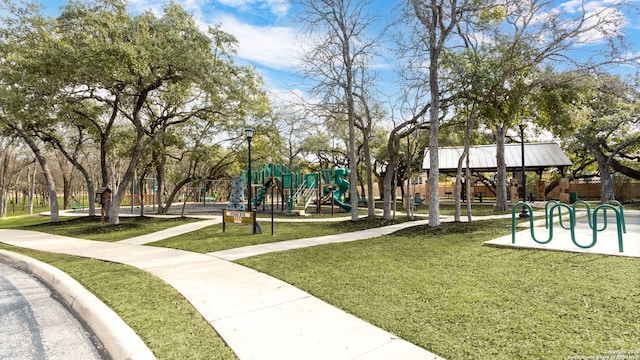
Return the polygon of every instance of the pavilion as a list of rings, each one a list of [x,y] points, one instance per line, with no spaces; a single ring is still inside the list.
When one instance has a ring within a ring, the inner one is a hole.
[[[573,165],[571,161],[557,143],[524,143],[524,155],[525,171],[535,171],[541,179],[543,173],[547,168],[558,167],[562,175],[565,171],[565,167]],[[497,173],[497,145],[482,145],[469,147],[469,166],[472,173]],[[514,172],[511,194],[511,198],[519,198],[518,184],[521,179],[514,175],[522,172],[522,143],[505,144],[505,160],[507,172]],[[439,172],[446,174],[456,174],[459,160],[465,147],[459,146],[457,147],[439,147]],[[425,153],[423,168],[429,176],[430,161],[428,148]],[[543,198],[544,185],[542,181],[538,181],[536,194],[538,198]],[[467,168],[465,159],[462,164],[463,172]],[[446,194],[451,194],[451,190],[444,190]],[[530,198],[534,199],[534,193],[530,193]],[[482,201],[482,195],[479,200]]]
[[[558,143],[524,143],[525,163],[525,171],[534,171],[539,174],[551,167],[558,167],[563,174],[564,168],[573,165],[571,161],[562,150]],[[476,173],[485,172],[497,172],[496,150],[497,146],[495,145],[482,145],[469,147],[469,164],[471,171]],[[441,173],[456,173],[458,166],[458,161],[463,152],[464,147],[461,146],[457,147],[443,147],[439,148],[439,169]],[[514,143],[512,144],[505,144],[505,159],[507,171],[522,171],[522,152],[520,143]],[[428,173],[430,166],[429,150],[426,149],[423,164],[423,169]],[[466,169],[466,160],[463,163],[463,169]]]

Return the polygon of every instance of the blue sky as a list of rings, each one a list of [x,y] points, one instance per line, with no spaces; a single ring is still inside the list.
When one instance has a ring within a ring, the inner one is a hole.
[[[239,41],[239,60],[254,65],[264,78],[269,91],[275,94],[282,93],[302,87],[300,78],[295,74],[294,66],[297,62],[296,53],[302,49],[296,34],[296,16],[299,12],[291,0],[173,0],[185,8],[204,29],[208,25],[220,24],[223,30],[234,35]],[[631,39],[640,39],[640,16],[628,10],[625,14],[625,20],[617,30],[621,30]],[[373,0],[371,10],[374,14],[388,20],[399,4],[401,0]],[[167,0],[129,0],[129,8],[134,13],[149,9],[161,15],[162,4]],[[557,10],[569,14],[578,10],[582,4],[581,0],[557,1]],[[42,0],[47,15],[56,16],[60,8],[68,1],[56,0]],[[620,0],[587,0],[584,4],[587,8],[597,8]],[[384,79],[390,79],[393,67],[380,59]],[[628,51],[637,57],[640,53],[639,40],[632,40],[636,42]],[[631,0],[633,4],[640,5],[638,0]]]

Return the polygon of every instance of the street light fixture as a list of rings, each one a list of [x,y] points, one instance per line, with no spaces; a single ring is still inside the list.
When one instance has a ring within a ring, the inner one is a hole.
[[[526,202],[526,184],[525,161],[525,157],[524,134],[524,125],[525,127],[524,121],[520,121],[519,125],[521,140],[521,158],[522,170],[521,168],[522,174],[522,192],[521,194],[522,198],[522,202]],[[529,218],[530,216],[526,206],[521,206],[521,213],[519,214],[519,218]]]
[[[246,128],[245,133],[248,143],[248,169],[247,173],[248,185],[248,211],[252,213],[252,196],[251,161],[251,143],[254,132],[253,128]]]
[[[252,214],[253,218],[252,225],[252,234],[256,234],[256,221],[255,217],[256,215],[252,210],[252,190],[251,157],[251,142],[255,131],[251,128],[245,128],[245,133],[248,143],[248,169],[247,173],[248,185],[248,211]]]

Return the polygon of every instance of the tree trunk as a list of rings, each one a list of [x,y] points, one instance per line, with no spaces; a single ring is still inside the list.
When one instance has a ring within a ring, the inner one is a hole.
[[[31,215],[33,214],[34,203],[34,199],[36,180],[37,167],[34,163],[34,168],[33,173],[29,179],[28,180],[28,214]],[[29,166],[28,169],[29,171]]]
[[[377,184],[378,188],[378,192],[380,196],[380,199],[382,199],[385,193],[384,188],[385,190],[384,181],[384,175],[381,176],[377,175],[376,176]]]
[[[6,217],[7,211],[8,195],[8,191],[10,180],[10,172],[9,168],[14,161],[12,156],[12,152],[5,148],[0,155],[0,214],[0,218]]]
[[[137,185],[138,187],[138,194],[140,197],[140,217],[144,217],[144,208],[145,204],[144,200],[145,192],[144,186],[145,182],[146,172],[143,172],[140,176],[138,180],[139,180]]]
[[[351,103],[349,106],[349,154],[350,186],[349,191],[351,210],[351,221],[358,221],[358,206],[357,183],[357,169],[355,137],[355,131],[353,103],[353,96],[348,94],[348,99],[351,99]]]
[[[35,142],[26,132],[19,123],[13,124],[8,123],[11,128],[16,131],[19,136],[25,141],[34,154],[42,170],[48,195],[50,206],[50,222],[55,223],[59,222],[59,208],[57,198],[57,193],[54,179],[48,166],[48,163],[41,150]]]
[[[429,25],[429,53],[430,57],[429,66],[429,85],[430,97],[429,122],[430,126],[429,143],[430,168],[429,171],[429,189],[430,193],[429,204],[429,214],[428,223],[430,227],[435,227],[440,225],[440,218],[439,175],[439,126],[440,104],[439,77],[438,75],[440,48],[438,45],[437,33],[439,16],[436,9],[431,9],[434,15],[433,20]]]
[[[587,149],[593,154],[597,162],[598,166],[599,173],[601,181],[601,202],[605,203],[611,200],[615,200],[614,187],[613,180],[611,172],[611,157],[606,156],[600,149],[596,144],[592,144],[588,143],[590,144],[586,144]]]
[[[158,161],[156,175],[156,183],[157,189],[154,195],[156,198],[156,203],[158,206],[158,214],[166,214],[170,206],[170,202],[168,202],[166,208],[163,202],[163,195],[165,190],[166,160],[166,156],[162,156],[157,159]]]
[[[189,177],[185,179],[184,179],[178,183],[170,193],[168,197],[167,198],[163,214],[167,214],[169,210],[171,207],[173,201],[178,192],[186,185],[195,180],[193,177]]]
[[[367,189],[362,188],[362,194],[367,198],[367,218],[375,218],[375,203],[373,187],[373,170],[370,152],[370,143],[369,139],[371,131],[371,123],[370,114],[368,110],[368,106],[365,103],[366,113],[367,124],[362,124],[363,143],[362,148],[364,158],[366,177],[367,175]]]
[[[142,130],[138,130],[136,141],[136,144],[132,152],[128,167],[121,181],[117,190],[113,192],[113,197],[108,210],[109,212],[109,225],[119,225],[119,212],[121,203],[126,192],[134,177],[136,167],[143,154],[145,147],[143,143],[144,133]],[[134,200],[132,195],[132,201]]]
[[[634,179],[639,180],[640,180],[640,170],[628,167],[624,165],[614,158],[612,158],[611,161],[611,167],[616,171],[622,173],[622,174]]]
[[[508,210],[507,187],[506,177],[507,169],[506,171],[505,150],[505,129],[503,125],[497,125],[495,130],[496,148],[496,160],[497,164],[496,185],[496,203],[494,209],[496,211],[504,211]]]
[[[472,211],[471,200],[473,196],[471,192],[471,185],[472,177],[470,165],[470,160],[469,151],[471,144],[471,140],[472,132],[475,127],[476,110],[474,110],[470,115],[467,123],[464,150],[467,155],[466,160],[466,178],[467,210],[467,214],[468,222],[472,222]]]
[[[464,150],[458,160],[456,175],[454,191],[455,195],[455,207],[454,222],[461,222],[461,209],[462,187],[463,167],[463,163],[468,153],[468,147],[465,146]]]
[[[87,187],[88,197],[89,216],[95,216],[96,211],[95,198],[95,185],[92,179],[92,177],[87,170],[77,159],[78,149],[71,155],[58,141],[53,143],[64,156],[82,175],[85,181]]]
[[[7,208],[8,198],[6,190],[2,187],[0,185],[0,218],[5,218],[7,214]]]
[[[67,209],[69,206],[71,199],[71,185],[72,179],[70,175],[65,172],[62,173],[63,181],[63,209]]]
[[[383,183],[384,189],[384,194],[383,218],[386,220],[392,220],[391,208],[392,194],[395,190],[394,186],[393,186],[396,175],[396,169],[399,162],[399,157],[398,153],[399,149],[399,139],[393,132],[390,136],[388,143],[389,163],[385,174]]]

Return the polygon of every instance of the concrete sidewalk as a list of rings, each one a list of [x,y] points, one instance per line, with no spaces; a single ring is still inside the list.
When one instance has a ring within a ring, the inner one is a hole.
[[[427,224],[428,220],[406,222],[378,228],[374,228],[361,231],[301,239],[254,245],[208,253],[208,255],[231,261],[253,256],[269,253],[327,244],[336,243],[348,242],[384,236],[406,228]]]
[[[7,244],[43,251],[87,257],[127,264],[149,272],[165,281],[185,296],[222,337],[240,359],[439,359],[439,357],[324,302],[286,283],[272,277],[216,257],[173,249],[149,247],[123,243],[111,243],[83,240],[28,231],[0,230],[0,239]]]
[[[194,222],[176,226],[167,229],[152,233],[131,238],[119,241],[117,242],[119,243],[135,245],[142,245],[153,242],[191,232],[213,225],[221,223],[222,221],[221,217]]]

